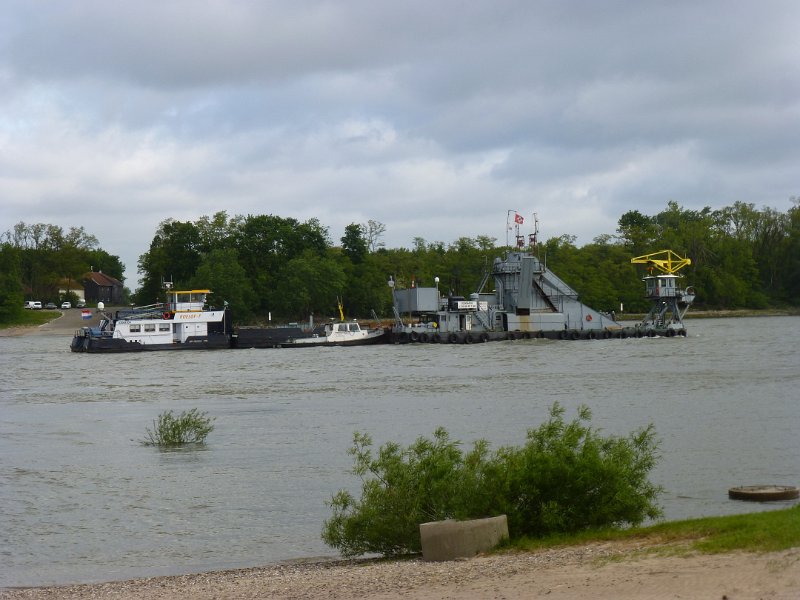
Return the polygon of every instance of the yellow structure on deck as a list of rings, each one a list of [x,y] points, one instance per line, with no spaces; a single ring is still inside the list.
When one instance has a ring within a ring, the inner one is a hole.
[[[683,258],[671,250],[660,251],[637,257],[631,259],[631,263],[636,264],[644,264],[648,265],[648,270],[652,272],[652,268],[657,268],[660,272],[673,275],[682,268],[691,264],[691,258]]]

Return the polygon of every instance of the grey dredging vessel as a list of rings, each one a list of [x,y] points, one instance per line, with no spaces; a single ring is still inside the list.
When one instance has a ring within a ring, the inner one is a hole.
[[[596,310],[580,302],[577,292],[551,271],[536,255],[537,226],[527,239],[518,232],[523,219],[515,212],[516,249],[508,252],[504,259],[497,257],[476,291],[468,297],[439,294],[439,286],[398,289],[393,280],[388,281],[393,293],[394,319],[392,343],[466,343],[537,338],[569,340],[610,338],[687,336],[683,317],[696,296],[692,287],[680,288],[677,271],[692,262],[668,250],[633,258],[632,263],[647,265],[648,273],[644,278],[646,296],[651,302],[651,309],[642,322],[634,326],[625,326],[616,321],[614,315]],[[482,292],[491,276],[494,281],[494,292]]]

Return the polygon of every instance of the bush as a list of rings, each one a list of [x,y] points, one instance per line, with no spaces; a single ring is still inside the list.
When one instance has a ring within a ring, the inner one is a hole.
[[[146,438],[142,444],[163,447],[174,447],[189,444],[204,444],[207,436],[214,428],[212,423],[213,419],[208,418],[206,412],[199,412],[196,408],[183,412],[176,417],[171,410],[161,413],[153,423],[153,429],[146,428]]]
[[[354,458],[353,472],[362,479],[361,498],[357,500],[349,491],[338,491],[328,503],[334,513],[323,525],[322,539],[345,556],[373,553],[393,555],[420,551],[419,523],[450,518],[466,519],[507,514],[511,538],[640,523],[646,518],[656,518],[662,513],[655,502],[661,490],[646,479],[657,459],[657,443],[652,425],[624,437],[603,437],[587,424],[592,415],[584,406],[572,422],[564,422],[564,409],[556,403],[551,409],[549,421],[528,432],[526,444],[520,448],[509,447],[490,454],[486,440],[475,441],[471,451],[465,454],[442,427],[435,431],[432,441],[421,437],[406,449],[391,441],[380,448],[377,457],[372,455],[370,435],[357,432],[349,452]]]

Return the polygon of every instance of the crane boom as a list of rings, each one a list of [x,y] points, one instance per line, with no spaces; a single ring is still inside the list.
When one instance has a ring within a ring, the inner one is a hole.
[[[671,250],[663,250],[630,259],[633,264],[646,264],[659,270],[660,272],[668,274],[674,274],[682,268],[691,264],[691,259],[681,257],[676,253]]]

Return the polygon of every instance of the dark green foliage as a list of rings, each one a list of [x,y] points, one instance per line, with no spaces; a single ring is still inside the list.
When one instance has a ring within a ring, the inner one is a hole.
[[[20,221],[10,230],[0,235],[3,241],[0,260],[0,305],[9,306],[4,310],[0,307],[0,324],[17,322],[19,317],[12,305],[19,304],[21,309],[23,300],[37,300],[58,304],[66,298],[60,291],[80,284],[83,275],[93,267],[122,281],[124,268],[118,257],[109,254],[98,247],[98,240],[80,227],[72,227],[67,230],[55,225],[40,223],[30,225]]]
[[[207,436],[214,428],[212,423],[213,419],[207,417],[205,412],[200,412],[195,408],[175,416],[171,410],[161,413],[153,423],[153,429],[147,428],[145,438],[142,442],[143,444],[168,448],[191,444],[204,444]]]
[[[258,304],[249,279],[238,261],[238,252],[234,249],[217,248],[204,255],[198,268],[190,283],[193,289],[212,289],[212,294],[207,298],[209,305],[221,308],[227,303],[236,307],[235,316],[238,322],[245,322],[253,316],[253,309]]]
[[[432,441],[421,437],[406,449],[392,442],[383,445],[375,457],[371,451],[372,439],[366,434],[356,433],[350,453],[354,458],[354,471],[363,481],[360,499],[342,489],[329,502],[334,515],[324,523],[322,539],[347,557],[370,552],[392,555],[420,551],[419,524],[448,518],[465,519],[507,514],[511,537],[537,536],[611,526],[634,525],[661,514],[656,502],[660,489],[646,479],[657,459],[657,444],[652,426],[623,437],[603,436],[589,426],[590,412],[583,407],[575,420],[565,423],[563,408],[555,404],[547,422],[529,432],[524,446],[503,448],[491,454],[486,440],[478,440],[467,454],[461,451],[459,442],[451,440],[443,428],[436,429]]]
[[[23,305],[24,299],[20,265],[21,259],[20,250],[7,243],[0,244],[0,324],[19,322],[23,312]]]
[[[655,502],[661,490],[646,479],[657,460],[657,444],[653,427],[649,426],[626,437],[602,436],[588,425],[591,415],[587,408],[582,408],[577,419],[568,423],[563,420],[563,408],[555,404],[547,422],[529,432],[524,447],[501,449],[497,455],[500,478],[493,483],[503,488],[504,511],[508,516],[510,529],[514,535],[540,536],[608,526],[637,525],[645,519],[660,517],[660,510]]]

